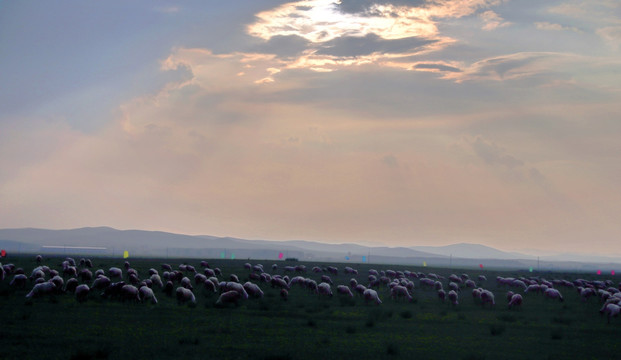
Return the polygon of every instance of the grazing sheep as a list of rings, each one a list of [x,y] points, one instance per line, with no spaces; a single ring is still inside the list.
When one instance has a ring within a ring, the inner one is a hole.
[[[317,286],[318,294],[332,297],[333,295],[330,285],[331,284],[329,284],[325,282],[322,282]]]
[[[195,273],[194,280],[195,284],[198,285],[207,281],[207,277],[205,275],[198,273],[196,275]]]
[[[363,291],[363,296],[365,300],[365,302],[373,301],[378,305],[382,303],[381,299],[379,298],[378,294],[375,290],[371,289],[367,289]]]
[[[367,289],[364,285],[360,284],[359,284],[354,287],[354,291],[355,291],[361,295],[363,295],[365,290],[367,290]]]
[[[45,282],[36,284],[35,285],[31,291],[26,295],[26,298],[39,297],[45,295],[50,294],[56,289],[56,285],[52,282]]]
[[[467,288],[475,288],[476,286],[475,282],[473,280],[467,279],[464,283]]]
[[[442,290],[443,288],[443,286],[441,282],[439,281],[435,281],[434,284],[434,288],[437,290]]]
[[[208,262],[203,260],[203,261],[200,262],[200,266],[204,268],[208,268],[210,267],[208,263]]]
[[[183,277],[180,282],[180,285],[185,288],[188,289],[193,290],[190,279],[186,277]]]
[[[152,304],[157,304],[158,302],[152,289],[147,286],[141,286],[139,290],[139,294],[142,302],[146,301],[147,300],[151,300]]]
[[[203,284],[204,288],[209,292],[217,293],[217,286],[214,282],[209,279],[207,279]]]
[[[394,299],[396,299],[400,297],[404,297],[408,299],[408,301],[412,301],[414,299],[413,298],[409,293],[406,287],[398,285],[393,287],[392,287],[390,296]]]
[[[286,289],[289,290],[290,288],[290,287],[287,283],[287,282],[280,278],[272,278],[270,282],[272,287],[278,287],[282,289]]]
[[[216,302],[216,306],[221,306],[227,304],[233,304],[238,305],[238,302],[241,298],[242,297],[239,292],[235,291],[236,290],[233,290],[222,293]]]
[[[12,287],[19,288],[24,288],[26,284],[27,279],[26,275],[22,274],[15,274],[9,285]]]
[[[90,289],[87,284],[83,284],[76,286],[74,293],[75,293],[76,300],[79,302],[83,302],[87,300],[88,295],[90,291]]]
[[[204,275],[208,277],[212,277],[215,276],[215,271],[209,268],[205,268],[203,274],[204,272]]]
[[[122,294],[122,288],[127,284],[123,281],[118,281],[120,282],[112,283],[107,287],[103,291],[100,296],[104,298],[120,298]]]
[[[63,276],[69,276],[73,277],[77,275],[77,270],[75,266],[68,266],[63,269]]]
[[[495,306],[495,299],[494,295],[491,291],[487,290],[482,290],[481,293],[481,305],[483,306],[487,303],[488,303],[493,306],[494,304]]]
[[[528,285],[524,291],[524,293],[528,293],[531,292],[536,293],[542,291],[542,289],[540,285],[538,284],[530,284],[532,285]]]
[[[196,268],[191,265],[186,265],[186,272],[196,273]]]
[[[162,270],[168,271],[171,272],[172,270],[172,269],[171,265],[167,264],[162,264],[161,266]]]
[[[506,295],[507,301],[510,302],[514,294],[514,292],[512,291],[508,291]]]
[[[508,308],[511,308],[515,306],[521,306],[523,300],[521,295],[519,294],[514,294],[508,304]]]
[[[61,291],[64,285],[64,280],[60,276],[56,276],[49,280],[52,282],[56,285],[56,289],[57,291]]]
[[[140,281],[140,279],[134,274],[130,274],[128,278],[129,283],[133,285],[137,285]]]
[[[108,275],[111,279],[113,278],[117,278],[121,279],[122,277],[122,270],[119,268],[115,267],[111,267],[108,271]]]
[[[174,285],[171,281],[167,281],[167,282],[164,287],[163,290],[164,293],[169,296],[172,296],[172,292],[173,292]]]
[[[97,269],[94,275],[95,279],[96,278],[100,276],[106,275],[105,274],[105,273],[103,269]]]
[[[163,288],[164,286],[160,276],[157,274],[152,274],[150,278],[151,282],[156,285],[160,288]]]
[[[288,293],[287,289],[283,288],[280,291],[280,297],[284,300],[286,301],[288,298]]]
[[[273,264],[272,266],[272,270],[275,271],[277,271],[278,267],[278,265],[277,264]]]
[[[439,289],[437,292],[438,297],[440,300],[444,302],[446,297],[446,293],[443,289]]]
[[[454,306],[457,305],[458,305],[458,295],[456,291],[452,290],[451,289],[448,293],[448,298]]]
[[[357,280],[353,278],[351,279],[350,280],[350,286],[351,288],[355,288],[358,284]]]
[[[605,313],[607,316],[607,322],[610,323],[610,318],[618,316],[621,312],[621,308],[619,305],[612,303],[608,303],[603,306],[600,310],[600,314],[604,315]]]
[[[64,291],[68,293],[71,293],[75,291],[75,290],[79,284],[77,279],[75,278],[69,278],[65,284],[65,288]]]
[[[246,291],[248,295],[257,298],[263,298],[264,294],[263,292],[258,285],[255,284],[250,282],[247,282],[243,284],[244,291],[245,290]]]
[[[130,263],[127,261],[125,261],[124,263],[124,267],[127,271],[130,267]]]
[[[562,294],[557,290],[552,288],[548,288],[550,289],[545,290],[544,295],[548,298],[553,299],[557,299],[561,302],[565,301],[564,300]]]
[[[90,259],[86,259],[85,261],[85,265],[87,268],[91,268],[93,267],[92,262]]]
[[[196,299],[192,291],[183,287],[178,287],[176,290],[176,296],[178,304],[184,304],[188,302],[193,303],[191,304],[196,304]]]
[[[235,282],[227,282],[221,287],[221,291],[224,292],[233,291],[237,291],[244,299],[248,299],[250,297],[249,296],[244,287],[242,284]]]
[[[337,293],[342,295],[346,295],[353,298],[353,294],[350,289],[350,288],[344,285],[338,285],[337,288]]]
[[[231,274],[229,278],[232,282],[240,283],[238,276],[234,274]]]
[[[329,284],[333,285],[333,281],[331,279],[328,275],[322,275],[321,277],[321,281]]]
[[[85,268],[81,270],[80,271],[78,275],[78,276],[81,280],[83,282],[91,281],[93,277],[93,275],[91,271]]]
[[[44,258],[40,255],[37,255],[35,259],[37,263],[38,264],[42,263],[43,259]]]
[[[91,286],[91,288],[101,290],[103,290],[110,286],[111,282],[109,278],[105,276],[101,275],[100,277],[97,277]]]
[[[461,292],[460,291],[458,284],[454,282],[450,282],[448,285],[449,290],[450,290],[457,292]]]
[[[478,280],[479,282],[483,282],[487,281],[487,280],[486,276],[482,275],[480,275],[478,276]]]

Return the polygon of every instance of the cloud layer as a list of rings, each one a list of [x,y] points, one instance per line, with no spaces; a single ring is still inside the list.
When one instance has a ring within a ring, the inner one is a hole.
[[[619,137],[621,130],[618,20],[613,15],[618,9],[614,2],[596,1],[585,7],[580,2],[528,3],[535,9],[526,12],[518,2],[474,0],[470,1],[345,1],[310,0],[285,3],[245,14],[225,46],[208,41],[171,41],[169,50],[152,56],[149,91],[139,88],[106,112],[81,115],[86,124],[93,115],[106,121],[88,132],[66,120],[71,109],[55,103],[61,114],[42,116],[43,103],[37,109],[0,115],[0,175],[0,227],[35,226],[57,228],[103,225],[254,238],[319,240],[335,242],[377,242],[400,246],[471,241],[507,249],[544,247],[548,250],[586,251],[584,244],[621,254],[614,240],[621,232],[616,216],[621,209],[621,194],[616,188],[621,177]],[[191,8],[148,6],[149,12],[172,19],[188,20]],[[237,21],[244,5],[223,4],[222,15],[228,23]],[[67,95],[68,103],[85,98]],[[187,38],[201,39],[188,29]]]

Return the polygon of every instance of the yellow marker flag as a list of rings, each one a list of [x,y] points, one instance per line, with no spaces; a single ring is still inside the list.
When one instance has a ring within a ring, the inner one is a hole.
[[[129,257],[129,255],[128,251],[124,251],[123,257],[125,258],[125,259]]]
[[[427,265],[426,261],[424,261],[423,264],[424,267],[428,266]]]

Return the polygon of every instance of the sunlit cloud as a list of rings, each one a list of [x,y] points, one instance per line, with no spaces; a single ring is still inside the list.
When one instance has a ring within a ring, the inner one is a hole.
[[[499,15],[495,11],[489,10],[478,15],[484,21],[485,25],[483,26],[483,30],[493,30],[500,27],[505,27],[510,25],[511,23],[505,20]]]
[[[582,33],[583,31],[576,27],[572,26],[564,26],[560,24],[547,22],[535,22],[535,24],[536,28],[540,30],[557,31],[574,31],[572,32]]]

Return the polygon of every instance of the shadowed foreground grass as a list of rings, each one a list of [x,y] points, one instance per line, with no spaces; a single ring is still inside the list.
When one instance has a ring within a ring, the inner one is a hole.
[[[16,290],[9,288],[10,276],[0,284],[0,359],[152,359],[156,358],[215,359],[320,359],[324,358],[391,359],[403,358],[436,359],[620,359],[618,340],[621,319],[615,319],[609,324],[599,314],[600,303],[594,297],[583,304],[575,290],[560,288],[565,298],[563,303],[544,299],[541,295],[525,294],[521,309],[507,310],[505,295],[508,288],[497,288],[495,276],[527,276],[533,274],[513,272],[423,268],[363,264],[335,264],[341,269],[346,265],[359,269],[358,280],[365,285],[369,268],[433,272],[445,276],[467,272],[472,278],[484,273],[489,280],[481,286],[495,292],[496,308],[482,307],[474,302],[469,289],[461,289],[459,306],[440,302],[432,289],[421,289],[415,279],[414,302],[392,301],[383,287],[378,292],[383,301],[383,305],[365,304],[361,298],[347,299],[336,295],[332,298],[321,298],[297,287],[291,289],[289,301],[282,301],[277,290],[258,282],[265,293],[264,299],[249,299],[238,306],[214,307],[217,296],[196,288],[197,306],[180,305],[156,288],[159,304],[124,303],[99,298],[98,292],[92,292],[85,303],[77,303],[72,295],[56,295],[30,300],[24,298],[32,285]],[[201,271],[198,260],[130,259],[132,267],[145,277],[149,268],[159,269],[165,261],[174,267],[187,261]],[[209,265],[223,269],[220,279],[227,280],[229,274],[236,273],[244,283],[249,272],[243,269],[243,260],[211,260]],[[34,257],[5,259],[3,263],[11,262],[25,269],[28,276],[35,266]],[[123,259],[93,259],[94,268],[122,267]],[[546,274],[544,278],[587,278],[584,274]],[[341,273],[337,277],[331,276],[335,284],[348,284],[351,276]],[[62,258],[50,258],[44,264],[58,269]],[[269,271],[273,261],[253,261],[262,263],[268,272],[282,274],[282,269],[276,272]],[[320,275],[309,272],[304,275],[319,281]],[[306,263],[308,268],[318,264]]]

